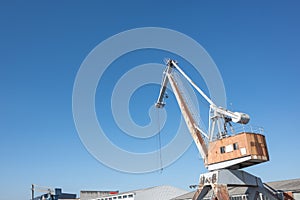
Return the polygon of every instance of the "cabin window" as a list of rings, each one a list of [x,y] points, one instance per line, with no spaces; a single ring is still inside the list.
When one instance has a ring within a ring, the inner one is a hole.
[[[128,197],[133,197],[133,194],[129,194],[131,195],[128,195]]]
[[[221,146],[223,147],[220,147],[220,150],[221,154],[225,153],[225,146]]]
[[[239,148],[238,143],[234,143],[233,145],[233,149],[236,150],[240,149]]]

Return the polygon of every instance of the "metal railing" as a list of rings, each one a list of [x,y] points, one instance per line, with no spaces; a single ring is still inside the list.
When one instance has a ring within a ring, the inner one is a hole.
[[[249,125],[237,124],[239,125],[236,125],[232,126],[233,130],[231,130],[231,133],[234,134],[243,133],[241,132],[255,133],[264,134],[264,129],[261,127]]]
[[[228,127],[227,128],[227,136],[233,136],[240,133],[255,133],[265,135],[265,131],[262,127],[250,125],[236,124],[232,125],[234,126]],[[211,140],[211,141],[215,141],[220,139],[219,135],[214,135]]]

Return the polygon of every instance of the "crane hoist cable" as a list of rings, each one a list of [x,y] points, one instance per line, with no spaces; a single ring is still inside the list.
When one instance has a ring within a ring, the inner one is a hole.
[[[157,109],[156,107],[157,112],[157,116],[158,130],[158,137],[159,153],[159,158],[160,172],[164,171],[163,170],[162,157],[162,152],[161,137],[161,132],[160,117],[160,109]]]

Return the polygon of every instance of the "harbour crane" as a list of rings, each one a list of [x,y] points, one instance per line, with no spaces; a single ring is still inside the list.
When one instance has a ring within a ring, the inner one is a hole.
[[[177,61],[169,59],[165,70],[158,99],[155,105],[158,108],[162,108],[166,105],[164,101],[166,95],[167,86],[169,83],[175,96],[188,129],[197,147],[206,167],[210,172],[200,175],[199,186],[192,200],[198,200],[202,199],[211,191],[211,199],[215,198],[219,200],[230,200],[230,195],[228,189],[230,187],[248,187],[247,199],[255,200],[261,198],[278,199],[276,195],[271,192],[263,185],[261,179],[246,172],[239,169],[269,161],[269,157],[266,143],[265,136],[252,130],[248,131],[244,130],[236,134],[231,123],[245,125],[250,121],[249,115],[244,113],[231,111],[215,104],[191,79],[178,65]],[[209,103],[209,122],[208,133],[200,128],[191,111],[184,97],[183,92],[174,76],[175,69],[184,78],[188,81],[191,86]],[[227,126],[232,130],[230,135]]]

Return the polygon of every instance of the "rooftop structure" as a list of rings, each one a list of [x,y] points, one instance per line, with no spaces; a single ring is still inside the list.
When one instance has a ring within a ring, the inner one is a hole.
[[[66,199],[70,200],[77,199],[76,196],[76,194],[67,193],[63,193],[61,188],[55,188],[53,193],[52,190],[48,190],[50,191],[39,196],[34,197],[34,200],[61,200]]]
[[[119,193],[119,191],[101,191],[87,190],[83,190],[81,191],[80,192],[80,199],[82,200],[97,199],[105,196],[114,195]]]
[[[300,177],[299,179],[295,179],[289,180],[270,182],[264,184],[275,194],[277,193],[277,195],[280,199],[289,200],[300,200]],[[240,199],[247,200],[248,194],[248,188],[246,187],[229,187],[230,200],[231,199]],[[170,200],[192,200],[193,197],[196,191],[192,191],[172,199]],[[211,192],[209,192],[203,200],[210,199],[211,195]]]
[[[89,200],[140,200],[168,200],[188,192],[185,190],[174,187],[165,185],[162,186],[159,186],[142,189],[125,192],[116,194],[111,194],[104,196],[96,198],[90,199]]]

